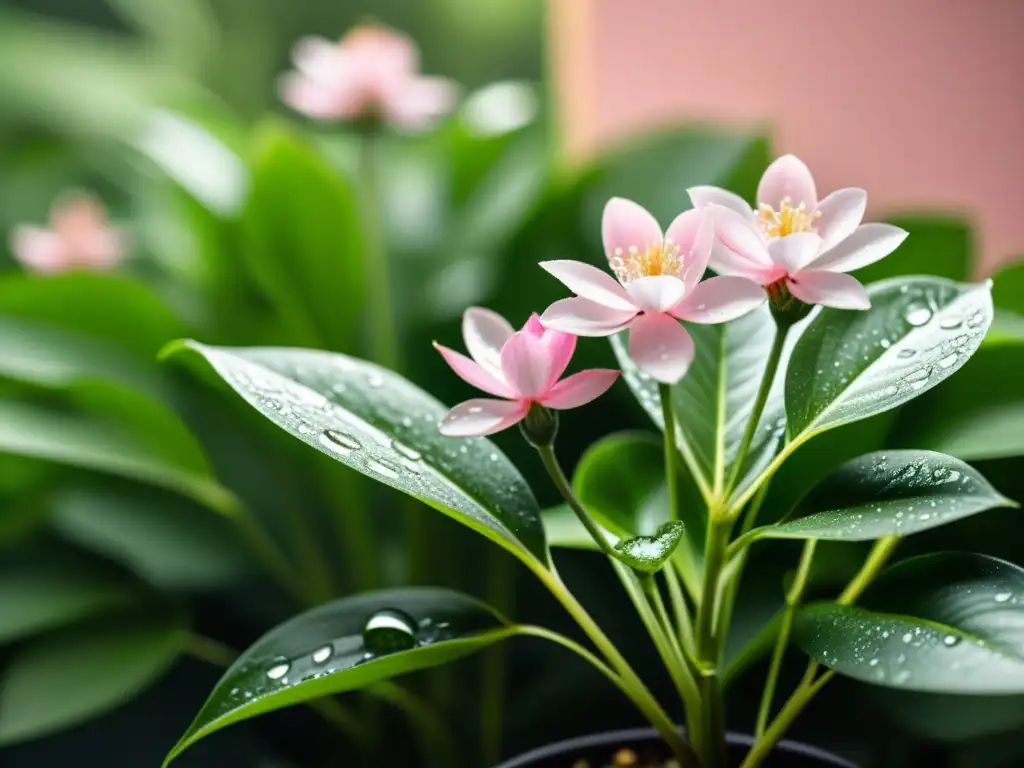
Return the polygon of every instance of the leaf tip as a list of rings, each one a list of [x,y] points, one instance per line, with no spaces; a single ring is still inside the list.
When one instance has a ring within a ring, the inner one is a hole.
[[[165,362],[174,356],[182,352],[190,351],[194,351],[198,343],[190,339],[176,339],[167,343],[161,348],[157,354],[157,360],[160,362]]]

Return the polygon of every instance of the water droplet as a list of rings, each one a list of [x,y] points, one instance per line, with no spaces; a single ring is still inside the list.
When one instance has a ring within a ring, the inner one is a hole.
[[[916,352],[915,350],[907,348],[898,351],[897,357],[903,359],[908,359],[914,356]]]
[[[498,453],[492,452],[489,456],[489,460],[493,462],[497,462],[499,459]]]
[[[903,642],[908,644],[912,641],[913,637],[913,635],[909,632],[908,632],[904,634],[902,638]]]
[[[998,603],[1002,603],[1006,602],[1010,600],[1012,596],[1012,592],[1001,592],[994,595],[994,600]]]
[[[880,346],[884,349],[888,349],[891,345],[891,342],[887,339],[883,339],[879,342]]]
[[[385,460],[372,457],[366,461],[366,468],[382,476],[393,479],[397,479],[400,475],[401,471],[400,467]]]
[[[413,648],[417,643],[415,635],[417,626],[415,620],[403,611],[392,609],[383,609],[371,615],[364,625],[363,634],[363,642],[368,652],[374,655],[384,655]]]
[[[340,382],[332,385],[332,391],[337,394],[343,394],[346,392],[347,388],[346,384]]]
[[[956,645],[961,641],[960,637],[953,635],[946,635],[943,639],[943,644],[948,647],[952,647]]]
[[[333,647],[330,645],[326,645],[314,651],[312,655],[312,660],[319,665],[324,663],[333,655]]]
[[[266,674],[271,680],[281,680],[286,675],[290,668],[290,665],[288,661],[284,659],[276,660],[273,666],[269,668]]]
[[[919,304],[912,303],[907,309],[904,316],[907,323],[915,327],[924,325],[932,318],[932,311],[929,307]]]
[[[956,362],[959,356],[955,353],[951,353],[939,361],[938,364],[941,368],[951,368]]]
[[[325,430],[320,437],[320,443],[328,449],[338,453],[347,454],[360,449],[362,447],[360,442],[350,435],[336,430]]]
[[[950,317],[942,320],[939,327],[945,330],[953,330],[960,327],[962,324],[962,319],[958,317]]]
[[[393,440],[392,443],[394,450],[405,458],[411,461],[417,461],[422,458],[422,454],[414,449],[407,446],[397,440]]]
[[[240,689],[237,687],[231,688],[230,695],[234,696],[239,694]]]

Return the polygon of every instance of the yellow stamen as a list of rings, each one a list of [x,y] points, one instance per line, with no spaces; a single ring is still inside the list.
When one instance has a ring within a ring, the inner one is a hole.
[[[802,202],[794,207],[790,198],[786,197],[782,201],[778,212],[766,204],[760,204],[757,217],[766,236],[770,238],[777,238],[800,232],[814,232],[814,221],[821,216],[820,212],[816,211],[812,212],[807,210],[806,204]]]
[[[669,239],[661,243],[649,246],[642,252],[633,245],[626,251],[617,247],[609,261],[609,266],[623,285],[641,277],[663,275],[681,277],[683,262],[678,246]]]

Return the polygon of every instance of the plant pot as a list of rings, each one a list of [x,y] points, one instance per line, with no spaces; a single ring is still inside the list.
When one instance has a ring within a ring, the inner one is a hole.
[[[668,758],[668,753],[664,743],[653,728],[635,728],[600,733],[559,742],[539,748],[503,763],[495,768],[573,768],[578,761],[584,760],[590,768],[601,768],[612,763],[613,756],[620,750],[629,749],[641,757]],[[764,764],[764,768],[858,768],[855,764],[821,750],[795,742],[782,740]],[[753,742],[751,737],[738,734],[728,734],[729,752],[735,766],[739,766]]]

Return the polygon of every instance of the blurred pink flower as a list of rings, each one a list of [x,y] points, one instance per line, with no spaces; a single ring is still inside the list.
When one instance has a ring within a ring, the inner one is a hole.
[[[716,223],[717,241],[710,260],[711,267],[720,274],[746,277],[770,288],[770,293],[783,284],[792,295],[805,302],[848,309],[868,309],[870,302],[862,285],[846,273],[877,261],[891,253],[908,235],[900,227],[879,223],[860,224],[866,208],[867,192],[857,188],[840,189],[819,200],[814,179],[806,165],[793,155],[785,155],[775,160],[763,174],[757,190],[758,210],[754,211],[740,196],[719,188],[706,186],[690,188],[689,194],[695,208],[712,207]]]
[[[457,87],[447,78],[422,76],[418,74],[419,58],[417,47],[409,37],[379,25],[363,25],[353,29],[338,43],[311,36],[300,39],[293,50],[292,57],[296,70],[283,76],[280,84],[282,100],[296,110],[312,118],[326,120],[354,120],[360,118],[374,118],[411,130],[426,129],[437,118],[451,111],[456,101]]]
[[[544,262],[540,264],[578,296],[553,303],[540,318],[545,327],[584,336],[609,336],[629,327],[629,355],[646,374],[663,383],[675,383],[684,376],[695,353],[692,339],[678,319],[704,324],[724,323],[753,310],[766,298],[759,285],[741,277],[723,276],[701,281],[711,253],[714,237],[714,220],[707,212],[692,210],[679,215],[664,234],[654,217],[637,203],[614,197],[605,206],[602,225],[604,246],[610,266],[618,280],[590,264],[567,260]]]
[[[100,270],[114,268],[122,259],[125,252],[125,242],[121,233],[110,225],[104,207],[92,197],[81,195],[54,203],[49,221],[52,229],[26,225],[16,226],[11,235],[11,250],[16,259],[30,271],[42,273],[54,273],[78,268]]]
[[[503,399],[477,398],[458,404],[442,420],[440,430],[444,435],[465,437],[492,434],[521,421],[534,403],[558,410],[578,407],[593,400],[608,390],[620,374],[619,370],[597,369],[585,370],[560,380],[574,352],[577,337],[570,334],[544,329],[535,313],[518,333],[499,314],[473,306],[464,313],[462,327],[464,340],[471,358],[436,343],[434,345],[454,371],[465,381],[487,393]]]

